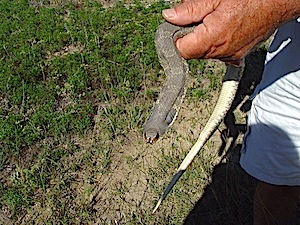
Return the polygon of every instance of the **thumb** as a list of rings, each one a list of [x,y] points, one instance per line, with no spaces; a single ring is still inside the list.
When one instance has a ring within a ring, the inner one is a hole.
[[[194,23],[198,23],[202,21],[203,18],[214,10],[217,5],[217,0],[213,0],[209,1],[205,0],[187,0],[181,4],[170,9],[163,10],[162,13],[163,18],[169,22],[180,26],[187,25]]]

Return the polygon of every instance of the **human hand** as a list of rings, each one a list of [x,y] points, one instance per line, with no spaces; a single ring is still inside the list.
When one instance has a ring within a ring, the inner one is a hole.
[[[300,11],[299,0],[207,0],[187,0],[172,9],[164,10],[162,14],[165,19],[170,22],[177,25],[186,25],[198,23],[193,32],[177,40],[176,43],[178,49],[182,56],[187,59],[194,58],[216,58],[228,63],[239,65],[242,59],[252,48],[265,39],[282,23],[296,17]]]

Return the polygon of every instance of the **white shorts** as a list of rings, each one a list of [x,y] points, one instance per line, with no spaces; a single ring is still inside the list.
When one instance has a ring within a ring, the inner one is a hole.
[[[248,173],[259,180],[276,185],[281,185],[300,186],[300,19],[287,23],[278,29],[270,47],[267,55],[264,73],[261,83],[256,88],[251,108],[248,119],[248,128],[245,135],[242,149],[240,163],[243,169]]]

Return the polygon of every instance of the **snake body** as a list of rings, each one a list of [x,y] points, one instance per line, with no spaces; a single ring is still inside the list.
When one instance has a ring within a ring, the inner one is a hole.
[[[149,118],[144,127],[144,135],[147,141],[151,143],[165,132],[175,119],[179,105],[184,94],[186,76],[188,72],[188,66],[185,59],[181,57],[174,44],[175,40],[179,37],[185,35],[193,31],[193,27],[179,27],[164,21],[158,28],[155,39],[157,52],[162,66],[166,74],[167,79],[160,93],[157,101]],[[161,203],[193,160],[197,154],[217,128],[229,110],[236,93],[243,70],[243,65],[239,67],[228,65],[224,78],[223,83],[217,103],[207,123],[200,134],[198,139],[186,157],[183,161],[159,200],[153,212],[155,212]]]
[[[147,142],[152,143],[164,134],[175,120],[181,102],[185,93],[185,84],[189,70],[187,62],[181,57],[174,44],[176,39],[183,36],[192,31],[192,27],[185,28],[185,29],[166,22],[159,26],[156,33],[155,44],[159,60],[164,70],[166,77],[163,87],[154,106],[151,114],[144,126],[144,136]]]

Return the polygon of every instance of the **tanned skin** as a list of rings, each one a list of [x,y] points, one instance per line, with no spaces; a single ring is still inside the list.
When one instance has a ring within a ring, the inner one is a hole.
[[[195,23],[201,23],[191,33],[178,40],[176,44],[182,56],[187,59],[196,58],[213,58],[228,62],[235,64],[239,64],[240,59],[244,57],[252,48],[265,39],[271,34],[282,24],[300,16],[300,1],[298,0],[203,0],[187,0],[172,9],[164,10],[162,14],[166,20],[177,25],[187,25]]]

